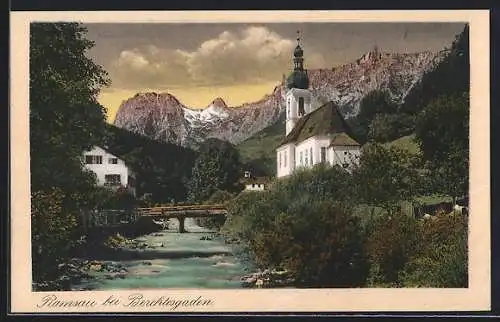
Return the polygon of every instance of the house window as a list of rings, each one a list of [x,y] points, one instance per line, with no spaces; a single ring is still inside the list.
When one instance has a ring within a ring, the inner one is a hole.
[[[306,162],[304,162],[306,166],[309,164],[308,161],[308,150],[305,150],[305,151],[304,155],[305,153],[304,161]]]
[[[108,162],[110,163],[108,164],[118,164],[118,159],[116,158],[109,158]]]
[[[299,116],[303,116],[305,114],[304,107],[304,99],[303,97],[299,97],[298,102],[299,107],[298,108],[298,112]]]
[[[326,160],[326,147],[321,147],[321,162],[325,162]]]
[[[85,158],[86,165],[87,164],[102,164],[102,156],[94,155],[87,155]]]
[[[283,167],[282,166],[282,155],[283,154],[279,153],[279,168]]]
[[[313,150],[311,146],[310,151],[310,164],[313,165]]]
[[[284,167],[287,167],[287,151],[285,151],[284,154]]]
[[[301,150],[299,160],[300,160],[299,163],[302,167],[303,163],[303,153]]]
[[[252,184],[252,188],[256,187],[255,186],[255,184]]]
[[[118,174],[107,174],[109,175],[105,175],[105,184],[112,185],[120,185],[121,183],[121,176]]]

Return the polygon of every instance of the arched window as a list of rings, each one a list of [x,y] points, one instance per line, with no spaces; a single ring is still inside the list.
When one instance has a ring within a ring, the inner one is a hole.
[[[304,105],[304,99],[303,97],[299,97],[298,104],[299,105],[298,108],[298,114],[299,116],[303,116],[305,114]]]

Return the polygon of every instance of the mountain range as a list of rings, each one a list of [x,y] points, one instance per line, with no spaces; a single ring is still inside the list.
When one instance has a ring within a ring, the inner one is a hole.
[[[123,102],[119,108],[114,122],[115,126],[158,140],[196,149],[206,138],[215,138],[238,144],[253,136],[253,135],[283,119],[285,108],[284,96],[286,91],[284,77],[282,82],[277,85],[272,92],[256,102],[246,103],[240,106],[227,106],[223,99],[217,98],[204,109],[195,109],[186,106],[170,93],[139,93]],[[329,101],[336,103],[346,119],[357,115],[360,101],[365,95],[374,90],[387,90],[395,102],[402,103],[409,92],[425,73],[437,66],[445,58],[446,51],[409,53],[397,53],[383,52],[376,49],[368,52],[358,59],[350,63],[329,69],[312,69],[308,71],[314,104],[320,105]]]

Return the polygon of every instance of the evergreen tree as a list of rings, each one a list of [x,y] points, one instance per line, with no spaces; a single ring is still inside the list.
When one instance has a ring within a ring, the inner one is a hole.
[[[230,192],[234,192],[240,190],[239,180],[241,176],[241,166],[239,154],[235,147],[227,142],[214,139],[209,139],[201,146],[199,155],[195,162],[192,172],[192,175],[188,185],[189,197],[189,201],[206,201],[216,190],[222,190]]]
[[[467,24],[461,33],[457,35],[446,57],[432,70],[423,75],[421,80],[412,90],[407,96],[404,103],[401,107],[402,112],[416,114],[420,111],[439,95],[444,95],[460,92],[468,91],[470,86],[470,68],[469,45],[469,27]]]
[[[370,125],[376,115],[387,114],[391,114],[397,112],[397,105],[392,100],[388,92],[378,90],[374,90],[363,97],[360,103],[360,107],[358,115],[356,116],[356,120],[352,121],[355,127],[354,132],[358,139],[363,142],[367,142]]]
[[[439,192],[448,194],[455,198],[466,194],[468,189],[469,147],[469,93],[465,92],[460,94],[444,95],[433,101],[421,112],[417,121],[416,134],[416,138],[421,148],[424,158],[429,161],[429,165],[435,185],[435,189]]]

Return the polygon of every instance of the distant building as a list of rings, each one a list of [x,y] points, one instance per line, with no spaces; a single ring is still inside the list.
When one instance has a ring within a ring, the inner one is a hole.
[[[124,186],[131,194],[136,195],[136,176],[124,160],[111,153],[105,149],[97,146],[96,145],[93,149],[84,153],[84,166],[95,173],[97,177],[97,184],[114,190]]]
[[[245,173],[244,177],[241,181],[241,182],[245,187],[244,191],[262,191],[266,190],[269,180],[267,177],[253,177],[250,171],[245,171]]]
[[[334,102],[329,102],[319,107],[313,107],[311,103],[312,97],[309,87],[309,81],[308,74],[303,65],[303,51],[299,44],[301,38],[297,37],[298,43],[294,51],[294,69],[286,81],[287,89],[286,98],[286,131],[284,140],[280,143],[276,150],[277,156],[277,178],[289,175],[297,168],[311,167],[320,163],[326,163],[332,165],[339,165],[349,170],[358,161],[360,154],[360,144],[353,139],[348,133],[350,133],[348,126],[342,116]]]

